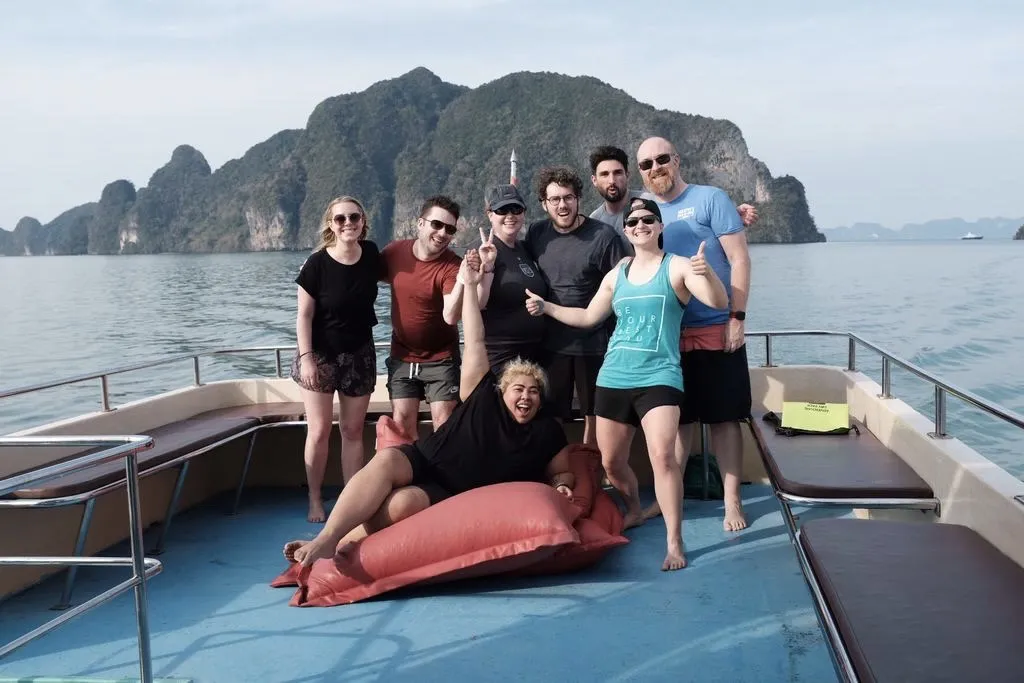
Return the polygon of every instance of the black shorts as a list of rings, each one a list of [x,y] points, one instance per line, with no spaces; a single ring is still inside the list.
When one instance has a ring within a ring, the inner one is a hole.
[[[548,353],[545,358],[544,367],[549,379],[550,393],[548,408],[553,416],[566,420],[571,418],[573,394],[574,389],[579,401],[579,407],[581,415],[595,415],[594,401],[597,377],[603,361],[603,356],[597,355],[576,356],[557,353]]]
[[[299,355],[297,351],[291,367],[291,378],[302,387],[312,392],[332,394],[336,391],[345,396],[358,397],[372,394],[376,384],[377,373],[375,348],[372,339],[361,348],[353,352],[334,355],[314,351],[301,358],[301,364],[313,363],[315,367],[315,376],[311,382],[304,381],[301,376]]]
[[[391,400],[410,398],[425,400],[429,403],[445,401],[459,401],[460,367],[458,358],[449,358],[437,361],[420,363],[403,361],[389,356],[385,362],[388,372],[387,386]]]
[[[639,427],[643,418],[651,409],[662,406],[683,406],[684,394],[674,387],[663,385],[656,386],[631,389],[620,389],[601,387],[596,387],[595,410],[597,416],[620,423]]]
[[[681,354],[681,362],[685,391],[685,399],[679,423],[686,424],[699,421],[706,424],[713,424],[740,421],[751,417],[751,386],[745,344],[733,352],[710,350],[696,350],[686,351]]]
[[[455,494],[437,481],[437,476],[433,466],[426,458],[415,444],[404,444],[396,448],[405,455],[409,462],[413,473],[413,478],[410,485],[422,489],[427,495],[431,506]]]

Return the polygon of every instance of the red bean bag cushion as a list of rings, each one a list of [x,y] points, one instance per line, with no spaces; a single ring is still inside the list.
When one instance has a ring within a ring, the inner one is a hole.
[[[581,541],[561,548],[549,558],[541,559],[523,568],[516,573],[523,576],[529,576],[565,573],[579,570],[592,566],[604,557],[612,549],[629,543],[629,539],[621,535],[624,519],[618,507],[608,493],[599,487],[595,495],[591,516],[578,518],[574,525]]]
[[[302,572],[294,565],[273,581],[272,586],[299,585],[298,589],[290,602],[291,606],[328,606],[352,603],[412,584],[444,581],[509,572],[550,557],[561,547],[578,543],[579,537],[573,526],[580,510],[564,496],[549,486],[533,482],[513,482],[478,488],[449,498],[366,538],[332,559],[319,560]]]
[[[376,450],[380,450],[384,448],[413,443],[415,439],[405,434],[401,428],[390,416],[382,415],[378,420],[376,424]]]

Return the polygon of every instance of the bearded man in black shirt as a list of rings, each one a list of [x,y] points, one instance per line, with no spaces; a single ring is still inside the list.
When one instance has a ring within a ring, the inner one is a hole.
[[[499,379],[491,372],[484,341],[484,329],[476,287],[481,278],[479,253],[472,249],[463,259],[458,276],[464,287],[463,309],[464,347],[460,385],[461,403],[443,425],[432,434],[412,444],[380,450],[345,486],[323,529],[312,541],[291,541],[283,548],[286,559],[310,566],[316,559],[333,557],[339,549],[453,495],[478,487],[513,481],[546,481],[571,498],[574,479],[569,470],[567,438],[558,419],[537,416],[548,387],[546,374],[538,365],[516,359],[507,363]]]

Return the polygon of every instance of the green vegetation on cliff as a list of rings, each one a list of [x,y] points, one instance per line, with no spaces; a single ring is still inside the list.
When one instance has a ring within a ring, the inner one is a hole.
[[[473,89],[447,83],[422,67],[400,77],[376,83],[364,91],[327,98],[313,110],[304,129],[281,131],[213,172],[201,152],[185,144],[175,149],[169,162],[153,174],[147,186],[138,190],[124,179],[106,185],[98,202],[72,208],[44,226],[32,218],[21,219],[13,232],[0,231],[0,254],[95,254],[309,249],[315,242],[327,200],[346,193],[362,199],[369,213],[372,237],[381,243],[410,234],[419,205],[426,196],[440,192],[450,194],[465,207],[458,243],[470,246],[483,222],[483,196],[487,185],[508,180],[510,152],[517,150],[519,182],[532,200],[532,179],[541,166],[563,163],[574,167],[589,180],[588,151],[601,144],[615,144],[632,153],[646,136],[658,134],[673,140],[682,156],[684,177],[688,182],[714,184],[727,190],[736,203],[756,203],[762,218],[749,232],[750,241],[783,243],[825,241],[810,215],[803,185],[794,177],[773,178],[764,164],[750,156],[740,130],[731,122],[655,109],[596,79],[545,73],[515,73]],[[601,200],[587,181],[582,208],[589,213]],[[541,217],[541,207],[531,201],[529,219]],[[632,185],[640,188],[639,174],[632,168]]]
[[[1013,239],[1018,240],[1024,240],[1024,225],[1021,225],[1020,227],[1015,234]]]

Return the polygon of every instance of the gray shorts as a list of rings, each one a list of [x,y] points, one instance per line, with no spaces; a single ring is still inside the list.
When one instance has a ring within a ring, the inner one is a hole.
[[[390,357],[385,362],[388,372],[387,386],[391,400],[410,398],[427,401],[428,403],[459,400],[460,367],[457,359],[451,358],[426,363],[408,362]]]

